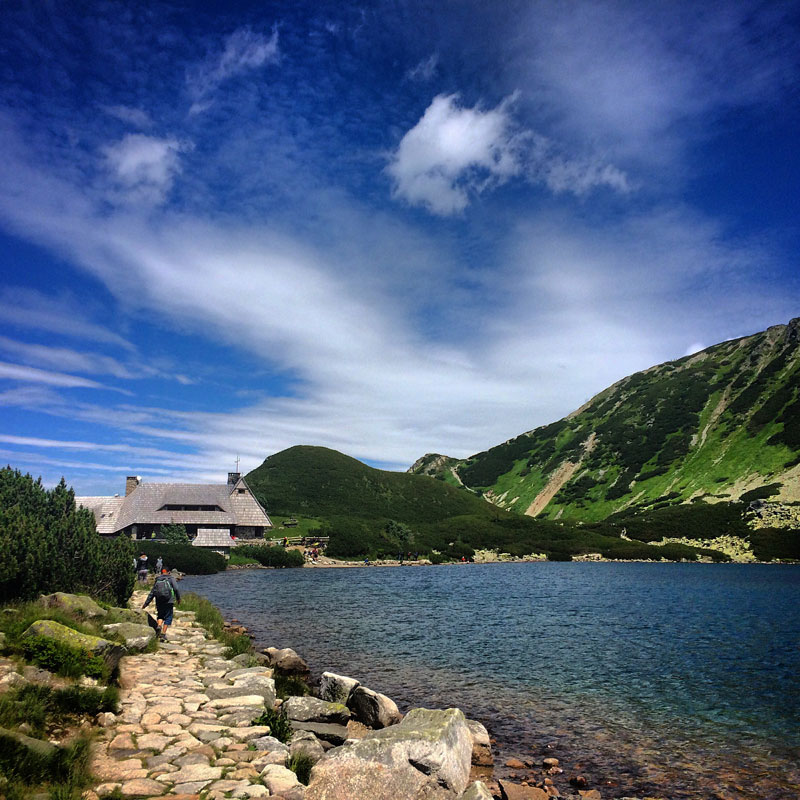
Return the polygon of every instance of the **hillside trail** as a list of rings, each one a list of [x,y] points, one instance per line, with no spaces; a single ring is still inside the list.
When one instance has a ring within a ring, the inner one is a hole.
[[[241,664],[223,658],[224,646],[209,637],[191,612],[177,611],[166,642],[160,644],[157,652],[126,656],[120,663],[121,702],[119,714],[102,714],[103,736],[93,749],[90,769],[99,783],[84,795],[84,800],[92,800],[116,792],[124,798],[168,798],[172,800],[197,800],[201,791],[211,800],[226,798],[257,798],[271,795],[269,789],[258,780],[269,754],[248,748],[248,741],[267,735],[270,729],[249,722],[263,707],[263,698],[241,691],[241,696],[213,699],[207,694],[210,684],[229,683],[245,674],[272,676],[272,670],[264,667],[243,668]],[[129,605],[140,609],[146,593],[135,592]]]

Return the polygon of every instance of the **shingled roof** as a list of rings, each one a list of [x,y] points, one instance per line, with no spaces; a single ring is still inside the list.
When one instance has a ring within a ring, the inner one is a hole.
[[[140,483],[126,496],[102,497],[76,497],[76,503],[93,511],[99,533],[108,534],[119,532],[133,525],[157,525],[178,524],[208,527],[271,527],[272,523],[263,508],[254,496],[243,478],[239,478],[234,483],[222,484]],[[204,507],[201,509],[185,509],[186,506]]]

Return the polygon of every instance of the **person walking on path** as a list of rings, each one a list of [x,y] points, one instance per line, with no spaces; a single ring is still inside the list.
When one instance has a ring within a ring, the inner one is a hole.
[[[163,559],[160,555],[156,562],[155,570],[156,574],[156,575],[160,575],[163,567]]]
[[[139,558],[137,564],[137,570],[138,578],[139,582],[146,582],[147,578],[148,568],[148,558],[146,554],[142,553]]]
[[[152,588],[142,607],[146,608],[151,601],[155,599],[157,615],[157,634],[161,641],[166,641],[167,630],[173,619],[174,603],[180,603],[180,594],[175,579],[166,568],[162,568],[161,572],[156,578]]]

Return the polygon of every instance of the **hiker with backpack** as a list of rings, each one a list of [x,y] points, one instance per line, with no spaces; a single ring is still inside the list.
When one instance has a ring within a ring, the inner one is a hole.
[[[149,594],[142,607],[145,608],[155,598],[157,617],[157,635],[161,641],[166,641],[166,632],[173,619],[174,604],[180,602],[180,594],[175,579],[165,567],[157,577]]]

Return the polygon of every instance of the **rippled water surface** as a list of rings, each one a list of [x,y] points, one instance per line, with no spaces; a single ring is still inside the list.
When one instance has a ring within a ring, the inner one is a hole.
[[[293,647],[308,660],[314,673],[330,670],[350,675],[396,699],[400,707],[457,705],[486,724],[498,742],[500,764],[509,756],[556,755],[568,771],[589,775],[606,797],[625,796],[798,798],[800,787],[800,567],[755,565],[535,563],[362,569],[245,570],[183,579],[182,588],[204,594],[230,616],[248,626],[260,646]]]

